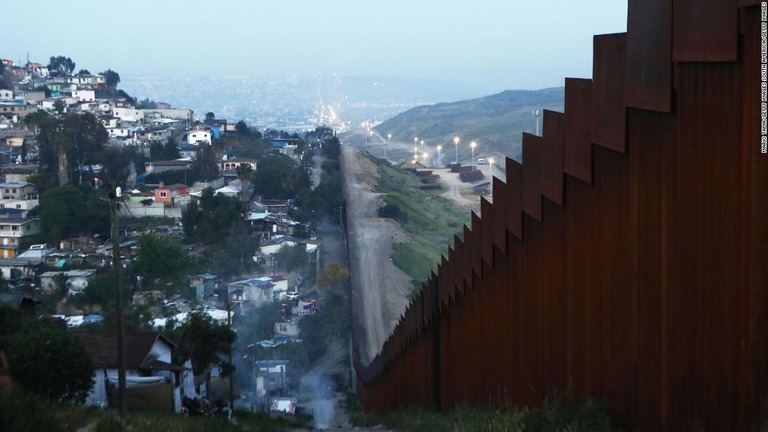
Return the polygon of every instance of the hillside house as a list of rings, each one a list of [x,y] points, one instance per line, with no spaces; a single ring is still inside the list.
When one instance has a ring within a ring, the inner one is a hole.
[[[300,332],[298,321],[288,320],[290,321],[279,321],[274,324],[274,334],[277,336],[285,336],[291,339],[298,339]]]
[[[187,144],[191,144],[195,145],[206,144],[210,145],[212,142],[212,132],[205,130],[193,130],[185,133],[182,137],[182,143]]]
[[[188,195],[187,186],[183,184],[171,184],[173,185],[157,187],[154,192],[154,196],[155,202],[162,203],[167,206],[174,206],[176,201],[179,197],[183,195]]]
[[[181,412],[181,373],[186,369],[172,363],[172,354],[176,347],[174,343],[159,332],[127,331],[125,337],[125,353],[127,389],[126,394],[129,408],[139,408]],[[86,401],[86,406],[114,406],[114,398],[116,394],[118,373],[117,352],[117,336],[111,333],[71,330],[72,334],[78,338],[90,356],[94,364],[94,385],[90,392]]]
[[[36,185],[25,182],[21,183],[0,183],[0,199],[5,200],[28,200],[32,199],[36,200],[38,198]]]
[[[257,307],[267,303],[273,302],[274,296],[274,287],[275,285],[270,277],[261,277],[238,281],[227,284],[227,292],[233,302],[241,302],[246,303],[252,307]],[[241,296],[237,296],[241,292]]]
[[[219,164],[220,171],[229,171],[236,172],[238,166],[242,164],[249,165],[254,172],[257,170],[258,162],[256,159],[242,158],[233,158],[229,159],[222,159]]]
[[[0,278],[9,281],[16,281],[22,279],[31,280],[42,271],[43,263],[20,259],[0,259]]]
[[[40,233],[40,222],[39,217],[13,218],[4,218],[0,217],[0,258],[5,259],[11,259],[17,256],[19,244],[25,238],[33,236]]]
[[[139,123],[144,121],[144,111],[133,108],[127,107],[114,107],[112,110],[112,116],[116,117],[125,122]]]
[[[144,127],[138,128],[135,132],[135,138],[144,143],[163,143],[169,139],[167,138],[172,138],[174,134],[174,129],[166,126],[157,126],[155,127]]]
[[[195,290],[197,300],[202,301],[212,296],[215,292],[217,281],[217,276],[206,273],[204,274],[193,275],[189,277],[190,286]]]

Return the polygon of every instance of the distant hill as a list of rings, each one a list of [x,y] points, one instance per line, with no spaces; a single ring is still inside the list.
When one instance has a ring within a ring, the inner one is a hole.
[[[410,142],[415,136],[430,146],[443,145],[448,156],[454,153],[453,136],[460,136],[459,155],[460,159],[465,158],[470,153],[469,142],[477,140],[476,156],[492,153],[500,153],[520,161],[521,157],[522,131],[534,133],[536,129],[536,121],[531,111],[547,109],[563,112],[564,88],[558,87],[538,90],[510,90],[490,96],[456,102],[419,106],[399,114],[380,124],[375,129],[382,137],[391,134],[394,141]],[[543,125],[543,118],[539,117],[539,128]]]

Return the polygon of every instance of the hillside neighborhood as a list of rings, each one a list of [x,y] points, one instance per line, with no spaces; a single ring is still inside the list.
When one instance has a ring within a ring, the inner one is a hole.
[[[116,291],[126,300],[125,356],[128,406],[187,412],[218,410],[232,402],[233,392],[222,387],[222,379],[236,374],[244,384],[236,387],[239,406],[256,411],[294,412],[300,371],[323,354],[325,342],[317,336],[328,329],[308,321],[322,312],[331,289],[347,281],[343,268],[330,276],[315,227],[323,220],[338,221],[340,192],[333,192],[327,180],[338,175],[338,164],[316,166],[312,156],[338,160],[338,141],[330,129],[323,128],[301,135],[272,130],[258,131],[254,126],[149,100],[139,101],[117,88],[120,75],[110,70],[95,75],[86,70],[74,71],[74,62],[64,57],[53,57],[48,65],[28,62],[22,66],[3,58],[0,84],[0,304],[30,319],[48,318],[54,327],[65,328],[83,347],[92,364],[91,385],[82,401],[88,406],[114,406],[119,363],[114,328]],[[3,335],[0,352],[9,359],[11,376],[21,357]],[[111,222],[107,194],[116,190],[117,210]],[[310,173],[323,169],[322,180],[312,183]],[[237,339],[238,359],[232,360],[232,345]],[[208,357],[198,355],[203,345],[212,350]],[[335,199],[324,199],[320,194],[335,195]],[[205,341],[203,335],[219,335]],[[316,333],[304,334],[308,326]]]

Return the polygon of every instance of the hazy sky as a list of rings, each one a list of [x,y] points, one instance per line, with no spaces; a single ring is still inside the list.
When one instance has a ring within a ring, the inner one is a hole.
[[[562,85],[564,77],[591,77],[592,35],[626,31],[626,0],[547,1],[475,0],[139,0],[113,2],[101,0],[13,1],[5,6],[0,31],[0,57],[25,62],[28,54],[31,61],[46,64],[51,55],[66,55],[76,62],[76,70],[84,68],[96,73],[111,67],[124,78],[132,76],[171,76],[329,74],[386,77],[434,78],[452,81],[482,83],[493,89],[532,89]]]

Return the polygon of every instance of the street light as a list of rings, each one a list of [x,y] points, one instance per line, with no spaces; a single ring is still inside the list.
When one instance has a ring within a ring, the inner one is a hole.
[[[414,148],[414,160],[417,160],[418,156],[418,148],[416,145]]]
[[[535,119],[536,125],[536,134],[538,137],[539,133],[539,118],[541,114],[540,110],[534,110],[533,109],[532,114]]]
[[[414,143],[416,147],[418,144],[418,138],[416,137],[414,137]]]
[[[426,152],[424,152],[423,155],[424,162],[426,163],[426,161],[428,157],[428,153]]]
[[[458,136],[455,136],[453,140],[455,145],[455,163],[458,163],[458,155],[457,150],[460,139]]]
[[[435,166],[439,165],[440,161],[440,152],[442,148],[442,145],[437,145],[437,160]]]
[[[424,140],[422,140],[420,141],[421,145],[421,149],[423,152],[424,146]]]
[[[477,145],[475,141],[473,141],[470,143],[471,151],[471,160],[476,170],[476,162],[474,158],[474,150],[476,146]]]
[[[493,178],[493,174],[492,169],[494,162],[494,158],[490,157],[492,158],[489,158],[489,171],[491,179],[491,189],[490,187],[491,192],[490,195],[492,199],[493,186],[492,182]]]

